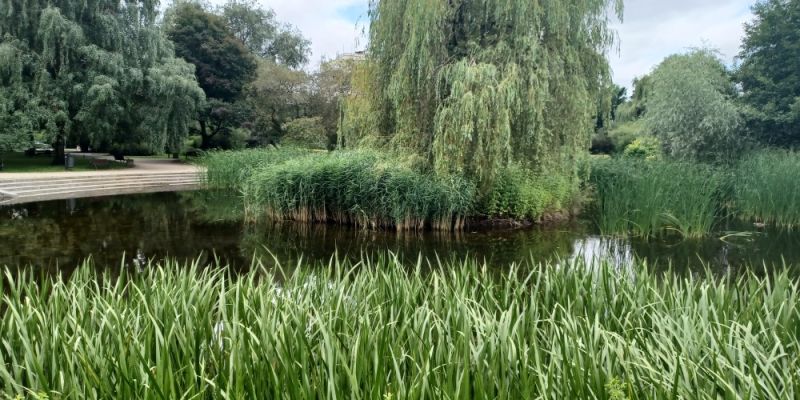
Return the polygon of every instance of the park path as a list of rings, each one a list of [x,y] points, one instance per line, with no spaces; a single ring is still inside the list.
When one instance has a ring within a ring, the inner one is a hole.
[[[203,180],[203,170],[198,167],[171,160],[136,159],[134,168],[108,170],[29,173],[0,173],[0,205],[85,197],[93,197],[129,194],[194,190],[201,187]]]

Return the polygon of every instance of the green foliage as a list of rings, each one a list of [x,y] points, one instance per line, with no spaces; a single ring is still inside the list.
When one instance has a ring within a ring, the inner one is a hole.
[[[750,272],[737,279],[727,277],[654,275],[645,263],[637,262],[627,274],[606,263],[585,265],[578,261],[530,266],[529,270],[468,262],[420,261],[409,266],[390,256],[352,263],[333,258],[325,265],[298,264],[289,276],[257,262],[249,272],[238,275],[219,265],[145,265],[140,274],[124,268],[120,275],[101,274],[88,264],[67,279],[60,274],[42,279],[37,272],[5,273],[0,280],[4,294],[0,330],[4,341],[0,371],[0,389],[9,398],[40,394],[55,398],[120,398],[124,399],[363,398],[373,399],[458,398],[568,399],[793,398],[800,396],[796,373],[800,368],[800,310],[799,283],[784,273],[762,277]]]
[[[626,157],[620,158],[597,159],[592,162],[589,182],[593,185],[595,194],[594,216],[601,232],[605,234],[631,234],[648,237],[667,232],[675,232],[685,237],[701,237],[711,232],[720,209],[724,181],[713,168],[701,164],[667,161],[646,161]]]
[[[734,192],[733,199],[735,211],[739,217],[765,223],[791,227],[800,226],[800,167],[800,155],[794,152],[773,150],[759,152],[742,160],[735,169],[733,183]]]
[[[488,194],[482,201],[480,211],[491,217],[537,220],[550,215],[572,210],[577,197],[576,187],[571,176],[553,174],[544,176],[538,175],[517,166],[512,166],[501,172]]]
[[[258,66],[255,79],[250,85],[248,91],[248,101],[254,112],[254,130],[261,139],[262,143],[277,143],[285,133],[283,128],[285,124],[293,119],[306,116],[306,111],[309,101],[309,75],[304,71],[291,69],[287,67],[270,61],[260,60]]]
[[[282,144],[321,150],[327,149],[329,143],[321,117],[317,117],[309,118],[305,117],[295,119],[285,124],[283,128],[285,133],[281,141]]]
[[[611,142],[616,153],[622,153],[631,144],[639,138],[651,136],[643,119],[639,119],[633,121],[616,124],[613,127],[608,133],[608,137]]]
[[[3,89],[0,99],[0,142],[12,143],[41,132],[46,133],[46,141],[56,144],[54,162],[63,163],[63,148],[67,140],[97,147],[115,143],[142,143],[157,151],[178,147],[188,130],[188,125],[203,100],[203,94],[196,83],[192,66],[175,57],[172,45],[162,33],[156,22],[158,15],[157,1],[137,0],[125,2],[89,2],[70,0],[50,2],[15,0],[0,2],[0,83]]]
[[[765,144],[777,146],[794,147],[800,145],[800,67],[797,60],[800,60],[800,31],[797,26],[800,15],[800,2],[796,0],[760,0],[751,8],[755,17],[752,22],[747,23],[745,30],[746,34],[739,57],[742,61],[736,75],[743,89],[743,100],[746,105],[748,128],[758,140]]]
[[[499,173],[513,161],[544,173],[561,168],[588,145],[600,90],[608,80],[608,67],[604,53],[613,42],[612,32],[607,28],[609,6],[621,12],[621,1],[599,0],[566,3],[561,0],[529,1],[400,0],[373,2],[371,13],[369,61],[365,69],[368,79],[354,81],[366,85],[356,89],[352,99],[359,112],[345,111],[341,127],[343,142],[350,146],[385,146],[399,153],[412,155],[424,160],[439,174],[461,173],[478,181],[481,191],[485,192]]]
[[[662,154],[662,144],[658,139],[652,136],[643,136],[634,140],[632,143],[625,147],[624,156],[642,159],[650,161],[660,159]]]
[[[263,8],[256,2],[252,0],[230,0],[221,8],[221,17],[225,20],[230,31],[238,39],[255,55],[292,68],[298,68],[307,63],[310,50],[310,42],[306,39],[294,28],[289,25],[279,23],[273,10]]]
[[[167,29],[168,36],[175,44],[176,55],[185,59],[196,67],[197,80],[207,97],[229,102],[238,99],[245,87],[253,78],[256,68],[256,60],[246,47],[233,34],[228,28],[224,19],[203,9],[198,3],[184,2],[176,5]]]
[[[419,230],[429,227],[440,230],[461,229],[465,223],[465,218],[471,215],[474,202],[474,186],[467,181],[455,176],[442,177],[416,171],[378,153],[337,151],[330,153],[321,153],[288,160],[280,164],[265,166],[257,170],[246,183],[244,191],[246,211],[254,218],[263,215],[272,220],[291,220],[303,222],[334,222],[374,229],[381,228],[395,228],[399,230]]]
[[[213,151],[205,153],[197,162],[206,168],[207,174],[207,185],[213,189],[225,189],[242,190],[246,181],[248,180],[255,170],[264,167],[279,164],[287,160],[308,155],[308,150],[289,147],[279,149],[269,148],[233,151]]]
[[[646,113],[644,118],[648,129],[661,139],[668,155],[678,159],[701,161],[727,161],[735,158],[743,147],[745,140],[743,132],[743,122],[740,109],[734,101],[735,93],[734,86],[724,65],[711,50],[694,50],[686,54],[670,56],[661,63],[652,74],[652,91],[648,96]]]

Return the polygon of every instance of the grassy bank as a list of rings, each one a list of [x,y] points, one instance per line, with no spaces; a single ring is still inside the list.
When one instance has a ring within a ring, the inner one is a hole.
[[[591,168],[590,182],[595,198],[593,215],[601,232],[605,234],[631,234],[648,237],[671,232],[687,237],[702,237],[711,232],[720,210],[724,181],[715,169],[699,164],[653,160],[649,161],[626,158],[594,159]]]
[[[0,389],[7,397],[184,399],[195,398],[473,398],[477,399],[560,398],[634,399],[673,398],[796,398],[800,393],[800,362],[798,284],[782,274],[767,279],[748,274],[736,280],[648,275],[646,265],[637,265],[635,277],[605,265],[560,264],[536,266],[528,273],[513,269],[501,275],[498,270],[470,263],[404,266],[389,258],[353,265],[333,261],[322,269],[299,265],[293,275],[276,280],[263,267],[233,279],[224,269],[177,265],[149,266],[143,273],[98,278],[86,266],[66,281],[54,277],[43,281],[30,275],[2,277],[3,310],[0,322]]]

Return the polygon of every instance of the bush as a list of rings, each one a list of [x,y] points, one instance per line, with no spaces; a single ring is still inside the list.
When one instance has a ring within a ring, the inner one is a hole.
[[[150,156],[156,154],[156,152],[150,146],[142,144],[134,143],[127,143],[123,144],[113,144],[109,150],[109,154],[113,155],[115,158],[120,159],[124,158],[124,156]]]
[[[660,159],[662,154],[662,146],[660,141],[656,138],[652,136],[644,136],[636,139],[624,149],[624,156],[652,161],[655,160]]]
[[[480,211],[491,217],[522,219],[536,220],[548,213],[559,213],[569,209],[575,198],[577,190],[577,184],[567,176],[555,175],[541,176],[516,166],[511,166],[502,172],[495,181],[488,195],[483,199]]]
[[[321,117],[315,117],[313,118],[299,118],[286,123],[283,128],[285,133],[281,140],[282,144],[315,149],[327,149],[329,142]]]
[[[644,122],[641,120],[637,120],[632,122],[628,122],[616,125],[609,130],[608,137],[613,145],[614,151],[616,153],[620,153],[638,138],[648,136],[648,134]]]

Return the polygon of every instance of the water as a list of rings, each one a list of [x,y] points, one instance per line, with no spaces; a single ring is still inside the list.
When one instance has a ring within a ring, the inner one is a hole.
[[[530,260],[567,260],[577,257],[605,257],[626,268],[637,258],[647,259],[653,269],[671,268],[677,271],[703,271],[703,259],[717,272],[737,271],[746,265],[800,264],[800,233],[780,230],[759,230],[748,224],[736,224],[720,229],[725,231],[703,240],[682,240],[676,237],[653,240],[611,238],[598,236],[588,223],[573,223],[557,227],[516,230],[406,233],[367,231],[340,226],[287,223],[253,225],[242,223],[239,200],[209,192],[184,192],[43,202],[0,208],[0,265],[35,268],[47,271],[68,271],[90,256],[99,268],[118,268],[122,265],[135,265],[141,261],[174,258],[182,261],[200,258],[202,262],[220,261],[238,268],[247,268],[255,256],[271,261],[273,256],[285,265],[291,265],[302,256],[305,260],[327,261],[335,251],[342,257],[359,257],[362,253],[372,255],[388,250],[411,262],[419,256],[444,259],[474,257],[500,267]]]

